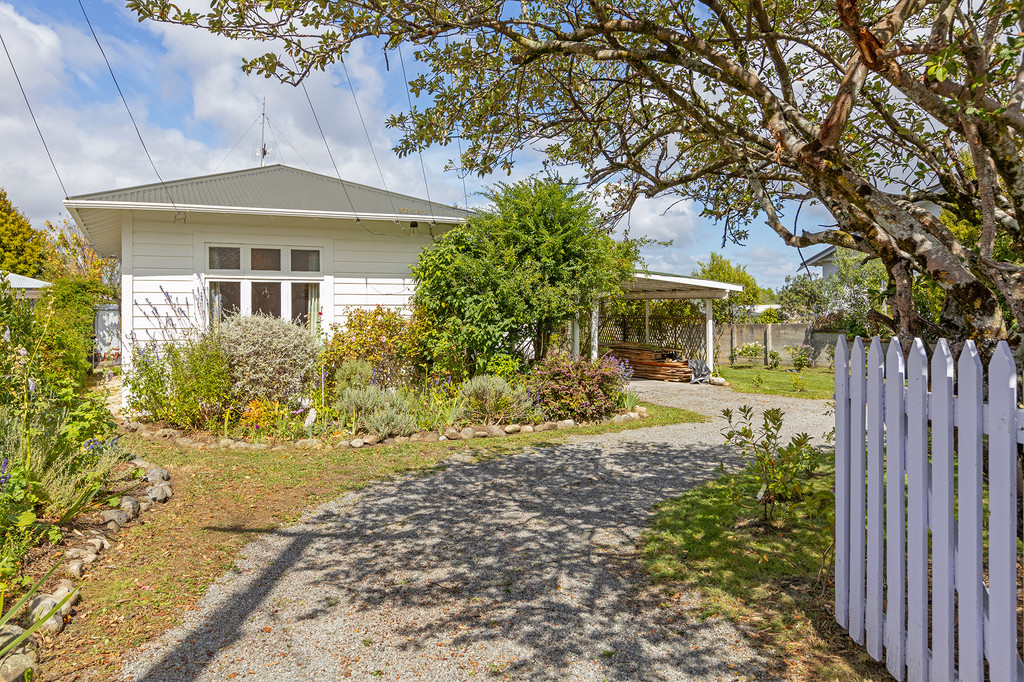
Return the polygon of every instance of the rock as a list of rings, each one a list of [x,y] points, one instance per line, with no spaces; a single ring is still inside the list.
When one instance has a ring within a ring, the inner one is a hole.
[[[716,386],[723,386],[728,385],[726,381],[723,377],[711,376],[709,379],[709,384]]]
[[[232,439],[227,437],[218,439],[218,447],[223,448],[228,448],[236,442]]]
[[[96,560],[97,556],[96,553],[86,549],[77,548],[73,548],[65,551],[65,558],[72,560],[80,560],[86,564],[91,563]]]
[[[117,522],[119,526],[127,525],[131,521],[131,517],[126,512],[119,510],[104,510],[100,515],[103,523],[107,523],[111,521]]]
[[[353,448],[359,448],[363,447],[364,443],[365,442],[361,439],[358,438],[354,439],[350,442],[350,446]]]
[[[489,437],[502,437],[506,436],[505,430],[501,427],[497,425],[491,425],[486,427],[486,432]]]
[[[147,440],[153,439],[155,435],[153,431],[146,428],[141,428],[136,434],[141,438]]]
[[[450,427],[446,428],[444,432],[445,437],[449,440],[457,440],[462,437],[460,431],[451,425]]]
[[[307,438],[296,441],[296,446],[303,449],[310,449],[319,448],[323,446],[322,441],[316,438]]]
[[[154,504],[150,499],[140,500],[140,512],[150,511],[154,506]]]
[[[15,654],[7,657],[0,663],[0,682],[21,682],[26,679],[35,679],[35,662],[30,656],[23,654]]]
[[[448,440],[446,436],[442,434],[442,435],[439,436],[438,439],[440,442],[447,442]]]
[[[380,438],[374,434],[370,434],[364,441],[366,445],[375,445],[380,442]]]
[[[53,594],[53,598],[59,602],[63,600],[66,596],[71,595],[61,607],[59,613],[64,618],[68,617],[71,613],[73,608],[80,601],[80,591],[69,581],[65,579],[61,581],[58,587]]]
[[[489,434],[486,430],[479,430],[474,432],[474,436],[477,438],[487,438]]]
[[[420,442],[423,440],[424,434],[420,432],[416,432],[411,434],[409,438],[410,442]]]
[[[394,445],[398,443],[397,439],[395,438],[386,438],[383,442],[384,445]]]
[[[350,448],[351,446],[349,442],[350,441],[341,441],[335,445],[336,448],[345,449]]]
[[[270,449],[270,445],[266,443],[258,443],[256,444],[252,444],[250,450],[266,450]]]
[[[110,548],[110,543],[105,535],[101,531],[93,530],[89,533],[94,536],[95,539],[99,540],[102,544],[102,549],[105,550]]]
[[[398,444],[402,444],[410,442],[410,438],[406,436],[398,436],[395,440]]]
[[[139,468],[144,469],[148,469],[152,466],[148,462],[140,458],[136,457],[131,460],[131,464]]]
[[[536,431],[542,431],[555,430],[557,427],[557,422],[547,421],[540,424],[536,427]]]
[[[59,600],[50,595],[44,594],[39,594],[29,601],[26,622],[28,628],[42,620],[51,610],[58,606]],[[45,634],[57,635],[64,629],[64,621],[59,611],[51,616],[40,625],[36,631]]]
[[[521,432],[521,426],[517,424],[510,424],[505,427],[504,430],[506,434],[515,434]]]
[[[563,429],[574,428],[576,425],[575,421],[571,419],[568,419],[556,422],[556,429]]]
[[[471,427],[464,427],[460,432],[460,439],[470,439],[475,438],[476,434],[475,430]]]
[[[626,414],[630,421],[633,421],[638,420],[641,418],[639,413],[638,413],[634,411],[630,411],[632,412],[627,412]]]
[[[76,560],[69,561],[65,567],[65,574],[79,580],[83,579],[84,575],[84,562],[80,559],[74,559]]]
[[[173,496],[173,490],[169,483],[162,483],[155,487],[165,490],[164,491],[168,500]]]
[[[134,433],[140,430],[143,426],[140,422],[136,421],[132,421],[125,425],[124,427],[127,432]]]
[[[637,412],[641,418],[647,418],[649,415],[647,408],[641,405],[635,406],[635,412]]]
[[[245,441],[234,441],[229,447],[229,449],[234,450],[253,450],[253,445]]]
[[[183,447],[187,447],[191,446],[196,442],[192,439],[187,437],[182,436],[175,439],[174,442],[176,446]]]
[[[87,545],[92,548],[93,552],[98,554],[104,549],[102,541],[96,538],[94,538],[87,541]]]
[[[612,417],[611,422],[614,424],[622,424],[628,421],[625,414],[617,414]]]
[[[146,489],[145,494],[152,502],[165,502],[168,498],[166,486],[152,486]]]
[[[153,433],[155,438],[170,440],[178,438],[182,436],[182,432],[176,429],[164,428]]]
[[[527,424],[522,426],[521,429],[520,433],[534,433],[535,429],[532,425]]]
[[[278,445],[271,448],[270,449],[271,452],[279,452],[284,451],[288,449],[286,446],[282,445]]]
[[[120,510],[126,513],[129,517],[133,519],[138,516],[140,509],[139,502],[135,497],[129,496],[121,496]]]
[[[157,483],[161,481],[166,481],[170,480],[170,475],[168,471],[160,467],[152,467],[147,470],[146,481],[153,483]]]
[[[439,436],[437,433],[429,432],[423,436],[423,442],[432,443],[439,442]]]
[[[112,534],[117,534],[121,528],[119,524],[115,521],[109,521],[105,526],[108,532]]]
[[[25,629],[9,622],[0,628],[0,648],[1,650],[24,633]],[[36,660],[36,652],[37,644],[32,636],[25,639],[10,652],[10,656],[20,655],[24,655],[30,658],[34,663]],[[0,681],[8,678],[0,677]]]

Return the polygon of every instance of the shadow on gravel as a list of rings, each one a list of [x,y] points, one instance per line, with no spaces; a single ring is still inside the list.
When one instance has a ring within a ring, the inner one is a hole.
[[[432,476],[417,477],[370,489],[353,509],[329,505],[309,522],[274,533],[289,539],[275,558],[250,577],[238,578],[231,597],[138,679],[149,682],[196,678],[219,651],[252,634],[245,627],[254,611],[269,611],[268,597],[281,580],[290,582],[288,593],[305,596],[272,611],[280,626],[289,625],[298,641],[309,626],[321,640],[330,632],[336,652],[355,647],[357,624],[388,623],[390,659],[415,659],[425,679],[442,677],[429,666],[451,666],[438,653],[458,649],[496,654],[480,663],[491,673],[534,679],[562,679],[583,673],[595,679],[735,679],[740,673],[760,677],[766,673],[749,649],[732,640],[735,631],[716,621],[670,623],[638,572],[633,550],[653,504],[716,477],[721,463],[736,465],[735,453],[723,447],[632,444],[603,448],[585,443],[565,445],[451,468]],[[302,667],[309,678],[344,673],[333,658],[314,659],[311,646]],[[374,652],[366,648],[360,669],[372,670]],[[413,664],[399,671],[411,678]]]

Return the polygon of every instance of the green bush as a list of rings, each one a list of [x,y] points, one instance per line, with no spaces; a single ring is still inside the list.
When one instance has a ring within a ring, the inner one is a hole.
[[[768,370],[775,370],[779,368],[781,360],[781,355],[777,351],[771,350],[773,351],[769,351],[769,355]]]
[[[510,423],[522,420],[532,412],[532,405],[524,388],[510,386],[506,380],[500,377],[485,375],[479,375],[463,383],[460,389],[460,397],[462,405],[462,418],[471,422],[485,424]]]
[[[378,306],[374,309],[348,309],[345,325],[331,325],[332,334],[324,350],[323,362],[327,368],[338,368],[345,362],[356,360],[368,361],[373,367],[373,381],[386,389],[408,383],[415,376],[416,354],[411,323],[396,310]]]
[[[367,431],[383,439],[393,436],[408,436],[417,431],[417,420],[409,411],[390,405],[380,411],[367,418],[366,427]]]
[[[94,350],[94,332],[95,306],[99,303],[110,299],[111,290],[93,277],[79,276],[58,278],[46,289],[35,307],[35,313],[39,324],[45,331],[40,352],[46,362],[44,371],[48,376],[68,378],[80,387],[84,385],[92,364],[92,357]]]
[[[787,345],[783,348],[790,354],[795,370],[800,371],[811,366],[813,362],[814,347],[807,345]]]
[[[607,355],[595,362],[584,360],[574,361],[565,355],[557,355],[545,359],[536,365],[527,382],[527,388],[538,406],[549,419],[571,419],[581,422],[594,421],[610,416],[616,409],[616,399],[628,382],[632,373],[628,363]]]
[[[235,315],[220,325],[219,333],[230,368],[234,397],[242,405],[258,399],[285,402],[300,397],[312,371],[316,367],[323,347],[316,335],[307,328],[276,317],[260,315],[247,316]]]
[[[370,384],[373,378],[374,369],[372,363],[366,360],[357,359],[343,362],[339,365],[335,373],[334,377],[336,388],[339,394],[346,389],[354,387],[358,388],[366,386]]]

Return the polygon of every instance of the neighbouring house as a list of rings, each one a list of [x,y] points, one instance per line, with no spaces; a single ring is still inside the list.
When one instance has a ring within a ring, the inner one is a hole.
[[[303,323],[318,322],[325,328],[344,319],[348,307],[403,306],[412,294],[410,267],[433,238],[468,218],[469,211],[281,165],[262,167],[68,197],[63,203],[101,256],[121,259],[121,349],[152,341],[161,342],[177,336],[184,329],[205,325],[212,315],[264,313]]]
[[[12,273],[0,273],[0,278],[5,279],[16,293],[30,300],[36,300],[40,298],[45,288],[51,286],[51,283],[37,279]]]
[[[826,278],[833,274],[837,271],[837,265],[835,264],[836,246],[830,245],[821,251],[804,260],[800,269],[805,269],[811,275],[810,267],[821,267],[821,278]]]

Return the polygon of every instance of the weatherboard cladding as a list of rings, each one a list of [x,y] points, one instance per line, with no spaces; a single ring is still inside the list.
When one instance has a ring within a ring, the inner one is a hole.
[[[398,215],[468,217],[469,211],[424,200],[281,165],[225,173],[70,197],[70,201],[89,201],[234,207],[277,210],[317,211],[363,215]]]

